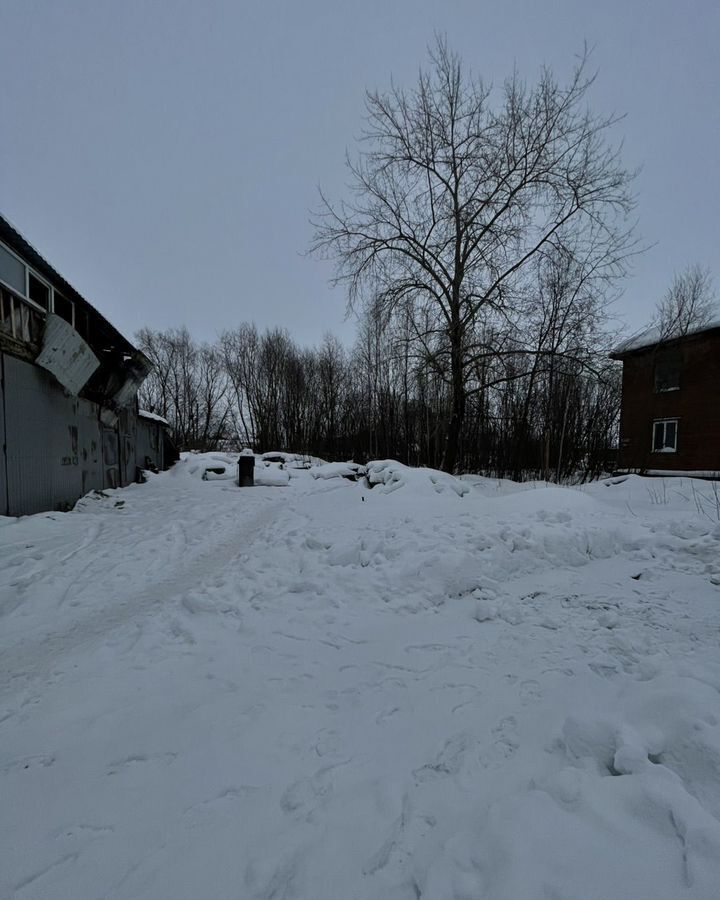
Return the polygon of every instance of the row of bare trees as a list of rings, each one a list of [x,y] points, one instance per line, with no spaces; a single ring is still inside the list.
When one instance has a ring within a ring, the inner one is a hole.
[[[290,449],[330,458],[394,457],[415,464],[524,477],[528,473],[561,480],[579,472],[590,476],[610,466],[619,406],[619,372],[608,360],[607,311],[638,245],[631,220],[633,173],[625,168],[613,140],[616,118],[590,112],[586,100],[593,81],[585,53],[564,85],[546,70],[532,87],[515,75],[494,90],[472,74],[440,38],[414,89],[367,92],[365,129],[356,154],[348,158],[350,195],[335,202],[323,196],[315,221],[314,252],[332,259],[360,326],[354,348],[346,349],[329,335],[317,349],[300,348],[283,329],[260,332],[248,323],[222,335],[213,346],[195,344],[186,330],[139,333],[139,343],[155,367],[140,396],[143,405],[168,417],[180,447],[201,449],[248,444],[263,450]],[[658,310],[660,340],[683,333],[711,310],[710,273],[692,266],[677,278]]]
[[[260,450],[291,450],[330,459],[396,458],[413,465],[441,466],[452,410],[452,396],[445,381],[414,352],[412,334],[395,324],[386,328],[369,315],[361,322],[355,346],[347,349],[329,334],[318,348],[300,348],[285,331],[276,328],[262,333],[248,323],[223,334],[214,345],[197,345],[185,329],[156,332],[146,329],[138,334],[139,345],[155,366],[141,390],[140,405],[169,419],[175,441],[183,449],[235,449],[248,445]],[[538,476],[562,480],[581,471],[587,477],[608,468],[618,410],[619,390],[617,372],[597,357],[581,365],[566,356],[566,344],[555,336],[541,356],[527,354],[524,343],[515,355],[506,336],[503,356],[486,359],[476,372],[456,468],[519,477]]]

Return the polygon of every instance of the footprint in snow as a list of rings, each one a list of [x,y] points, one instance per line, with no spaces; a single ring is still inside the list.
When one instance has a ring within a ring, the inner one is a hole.
[[[412,771],[416,784],[421,784],[433,779],[454,776],[459,772],[471,743],[470,735],[463,733],[459,733],[446,741],[441,751],[434,760]]]
[[[542,694],[539,682],[533,679],[529,679],[522,681],[519,687],[519,696],[523,705],[529,705],[540,698]]]
[[[336,766],[324,766],[316,771],[312,776],[295,781],[285,789],[280,799],[280,806],[285,813],[309,819],[315,811],[327,802],[331,798],[333,791],[332,781],[329,775]]]
[[[318,735],[313,747],[316,754],[320,757],[331,756],[339,751],[342,742],[337,732],[333,730],[323,729]]]
[[[399,877],[406,876],[408,863],[416,858],[425,838],[438,823],[434,815],[427,813],[415,813],[408,796],[404,795],[401,814],[392,825],[386,838],[380,847],[364,864],[362,870],[364,876],[372,876],[387,868],[394,869]],[[412,896],[419,897],[417,889]]]
[[[106,775],[114,775],[123,770],[134,766],[138,764],[145,764],[153,762],[159,762],[165,765],[169,765],[176,759],[178,754],[174,752],[168,752],[160,754],[140,754],[130,755],[119,760],[110,763]]]
[[[514,716],[507,716],[500,720],[491,730],[491,746],[480,754],[481,765],[494,767],[502,765],[513,757],[517,751],[519,746],[516,730],[516,720]]]
[[[384,710],[377,715],[375,719],[376,724],[380,725],[401,711],[400,707],[396,706]]]

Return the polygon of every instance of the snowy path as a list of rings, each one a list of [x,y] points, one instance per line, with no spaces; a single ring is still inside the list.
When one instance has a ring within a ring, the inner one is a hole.
[[[226,482],[201,482],[177,471],[99,500],[87,499],[74,514],[39,516],[0,526],[0,898],[233,898],[534,900],[715,898],[720,878],[720,529],[682,493],[659,505],[639,478],[609,488],[521,490],[480,480],[467,496],[408,487],[387,494],[348,483],[297,477],[288,488],[239,491]]]

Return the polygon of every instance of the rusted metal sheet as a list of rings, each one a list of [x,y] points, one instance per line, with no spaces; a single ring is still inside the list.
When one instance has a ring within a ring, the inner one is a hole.
[[[51,372],[55,377],[70,393],[77,395],[100,364],[88,344],[83,340],[75,329],[59,316],[52,314],[48,314],[43,335],[41,351],[36,360],[37,364]]]

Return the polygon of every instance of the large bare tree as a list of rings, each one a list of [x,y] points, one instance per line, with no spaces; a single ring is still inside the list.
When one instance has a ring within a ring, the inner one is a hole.
[[[663,297],[657,304],[655,314],[655,325],[658,329],[660,341],[683,336],[695,328],[702,327],[712,320],[718,313],[717,300],[710,271],[696,263],[688,266],[680,273],[675,275],[672,283]]]
[[[488,354],[487,336],[498,332],[497,324],[514,318],[536,284],[533,264],[539,255],[564,246],[607,279],[620,276],[634,244],[627,218],[633,206],[631,191],[633,174],[625,169],[610,139],[615,117],[595,115],[586,108],[586,96],[593,80],[587,73],[586,54],[579,60],[567,85],[561,85],[547,69],[530,88],[515,75],[496,93],[470,73],[442,39],[438,39],[415,88],[366,93],[366,122],[357,156],[348,159],[351,196],[336,203],[321,194],[313,250],[336,260],[336,281],[348,285],[350,307],[369,302],[378,318],[390,319],[401,307],[406,321],[411,308],[415,342],[450,390],[451,406],[442,463],[448,472],[456,468],[467,403],[478,366]]]

